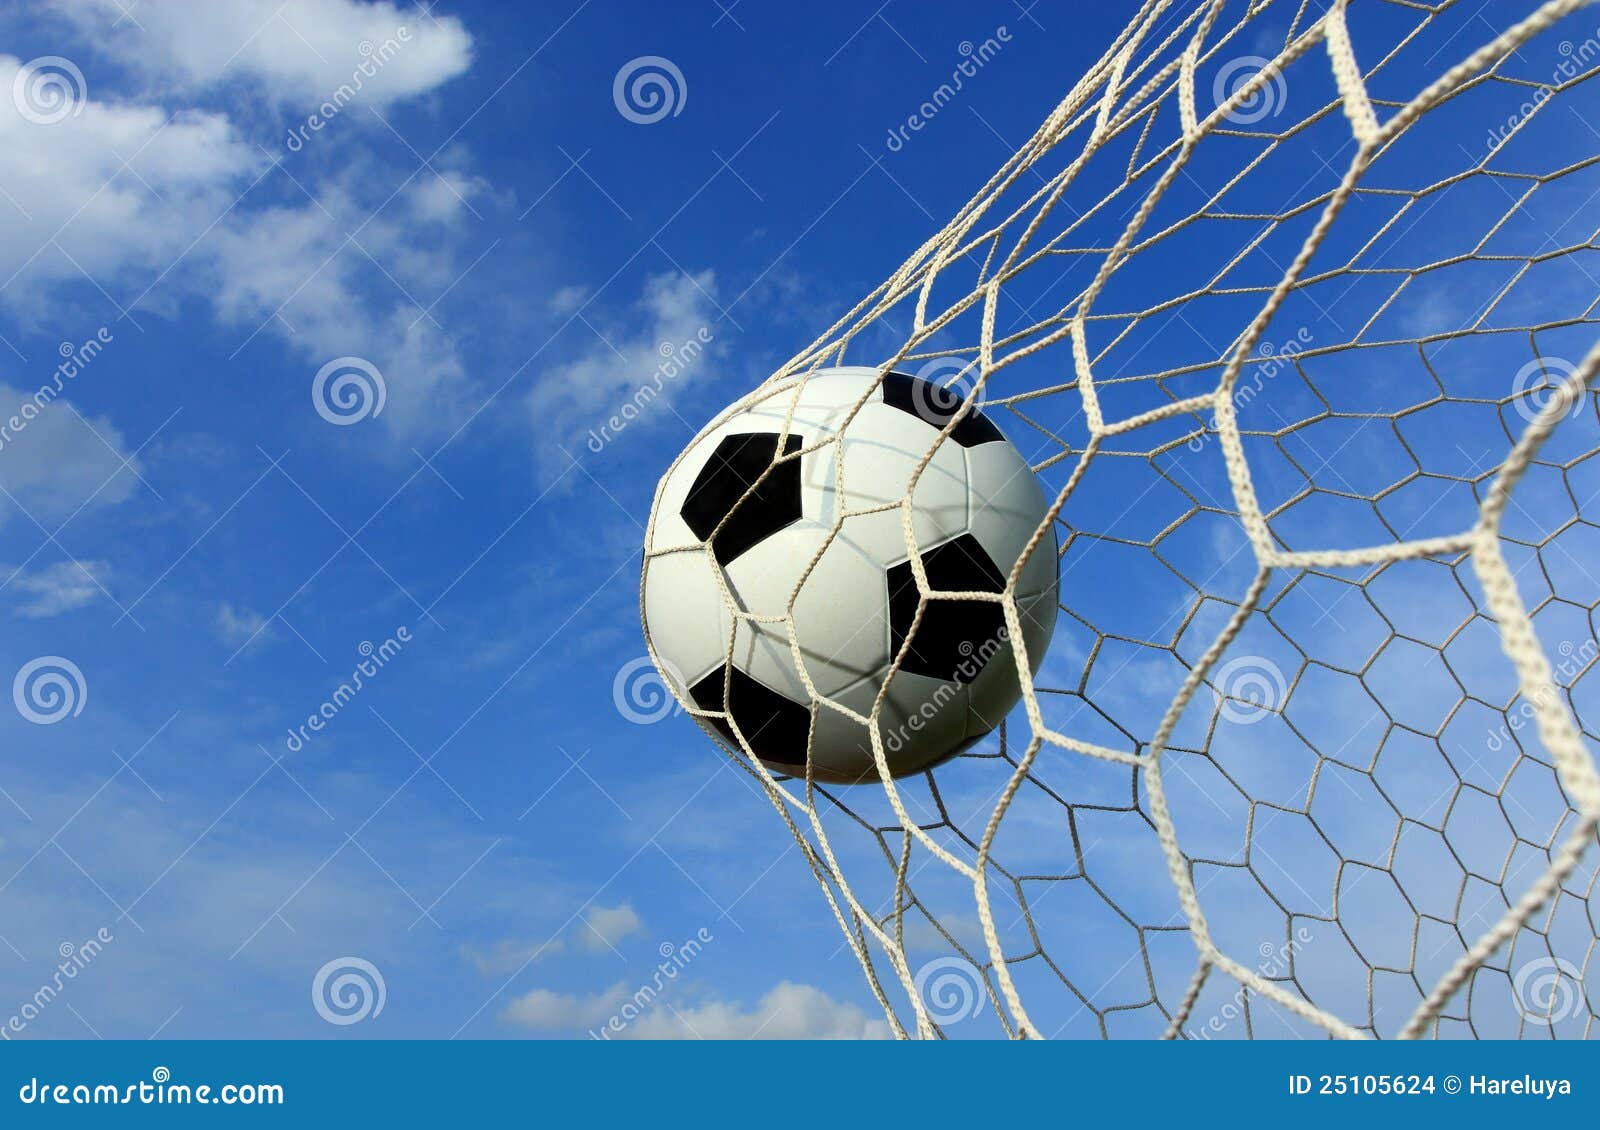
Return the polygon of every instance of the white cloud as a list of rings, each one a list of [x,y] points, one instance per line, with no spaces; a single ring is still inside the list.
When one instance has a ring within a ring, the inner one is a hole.
[[[627,1022],[610,1036],[619,1039],[887,1039],[892,1034],[886,1021],[870,1017],[854,1004],[838,1001],[814,986],[782,981],[750,1008],[736,1002],[707,1000],[690,1007],[667,1008],[657,1003],[651,990],[641,1001],[622,981],[597,994],[566,994],[539,988],[514,1000],[502,1013],[506,1020],[531,1029],[555,1032],[594,1029],[618,1017]],[[624,1008],[635,1003],[643,1014],[633,1018]]]
[[[613,1015],[630,996],[628,988],[620,982],[603,992],[596,994],[567,994],[539,988],[513,1000],[503,1012],[505,1019],[528,1028],[545,1031],[559,1031],[590,1028],[603,1022]]]
[[[220,321],[244,340],[263,332],[288,341],[306,358],[309,376],[333,356],[361,355],[377,365],[387,381],[388,401],[382,419],[392,433],[408,435],[453,425],[463,413],[465,369],[453,341],[423,309],[460,278],[458,220],[469,200],[493,195],[485,181],[439,162],[439,173],[422,172],[391,202],[404,173],[376,164],[359,150],[349,151],[334,181],[309,184],[315,198],[290,207],[260,207],[247,191],[267,168],[267,159],[225,115],[108,100],[91,87],[72,113],[45,125],[27,118],[12,98],[0,98],[0,150],[8,154],[0,210],[0,299],[25,322],[62,322],[63,297],[78,294],[99,308],[102,296],[134,307],[136,318],[192,295],[211,303]],[[20,63],[0,54],[0,89],[9,90]]]
[[[436,175],[420,175],[406,192],[407,202],[413,215],[424,222],[447,223],[458,220],[471,208],[470,200],[488,193],[488,183],[482,179],[453,170],[447,169]]]
[[[752,1009],[733,1002],[709,1001],[691,1008],[651,1010],[623,1030],[617,1038],[640,1039],[776,1040],[785,1039],[831,1040],[852,1039],[888,1039],[891,1033],[886,1020],[872,1018],[854,1004],[838,1001],[814,986],[784,981],[765,994]]]
[[[0,572],[10,578],[6,587],[25,596],[23,603],[15,609],[15,615],[32,619],[47,618],[70,611],[90,602],[102,593],[102,586],[110,574],[110,566],[104,561],[87,560],[58,562],[37,571],[29,572],[18,567],[0,566]]]
[[[53,0],[52,7],[69,19],[84,36],[140,74],[152,88],[216,88],[248,82],[285,104],[309,109],[332,97],[344,85],[359,86],[357,98],[380,104],[432,90],[469,68],[473,41],[459,20],[389,3],[334,0],[166,0],[133,8],[133,27],[125,0]]]
[[[586,948],[592,950],[612,949],[624,939],[640,930],[642,923],[638,915],[627,902],[615,907],[590,906],[584,913],[583,918],[586,929],[579,932],[580,943]]]
[[[37,405],[35,395],[0,383],[0,425],[6,425],[0,449],[0,521],[16,506],[41,523],[65,518],[80,511],[123,502],[136,489],[137,479],[128,467],[137,469],[120,432],[104,417],[84,417],[61,397],[47,402],[30,421],[20,417],[24,405]],[[24,426],[15,430],[8,425],[15,415]]]
[[[224,602],[218,606],[213,625],[222,641],[229,646],[238,647],[258,637],[267,624],[266,618],[246,608],[236,608],[230,603]]]
[[[555,289],[548,302],[549,311],[555,316],[565,318],[580,308],[589,293],[586,287],[579,285],[569,285]]]
[[[338,356],[361,356],[377,367],[385,379],[386,402],[379,420],[396,434],[408,436],[447,428],[465,413],[466,370],[453,339],[420,307],[450,286],[459,272],[449,239],[430,240],[402,213],[372,215],[360,185],[323,185],[317,202],[297,207],[262,209],[233,219],[208,236],[205,255],[210,295],[220,322],[237,331],[241,341],[261,331],[286,339],[306,361],[306,387],[320,365]]]
[[[361,147],[346,145],[337,172],[329,180],[313,180],[303,168],[290,206],[263,207],[259,202],[286,182],[240,122],[256,122],[260,111],[240,104],[240,118],[182,108],[205,83],[255,80],[283,97],[314,81],[317,103],[327,96],[329,74],[347,81],[361,41],[382,42],[404,23],[411,37],[365,86],[364,96],[379,100],[420,93],[467,69],[471,40],[457,21],[390,4],[342,0],[218,0],[138,6],[135,28],[113,0],[58,0],[55,9],[96,38],[97,50],[138,52],[129,61],[171,81],[147,83],[147,94],[124,100],[97,83],[94,67],[74,90],[74,109],[47,123],[30,119],[13,98],[0,97],[0,150],[8,154],[0,191],[0,302],[25,325],[70,322],[70,300],[80,297],[106,320],[105,301],[127,305],[137,319],[195,297],[211,305],[220,323],[243,343],[260,335],[286,341],[306,363],[306,382],[329,359],[353,354],[378,366],[388,395],[379,426],[406,438],[450,429],[473,407],[465,392],[469,377],[454,340],[425,307],[459,282],[465,258],[463,218],[495,196],[489,183],[455,166],[462,154],[436,158],[432,172],[389,167]],[[0,54],[0,90],[9,91],[21,63]]]
[[[49,125],[27,120],[13,98],[0,98],[0,150],[7,154],[3,183],[6,198],[0,202],[0,261],[9,265],[0,279],[5,301],[35,318],[49,307],[38,285],[87,276],[104,291],[126,291],[119,276],[131,267],[154,279],[229,205],[243,176],[262,161],[241,139],[225,116],[194,112],[171,113],[158,107],[88,99],[77,112]],[[0,89],[9,91],[20,67],[17,58],[0,54]]]

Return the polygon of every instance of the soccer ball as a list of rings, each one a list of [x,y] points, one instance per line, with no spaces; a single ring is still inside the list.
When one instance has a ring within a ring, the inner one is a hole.
[[[934,767],[989,733],[1020,698],[1014,652],[999,598],[949,599],[948,593],[999,594],[1047,514],[1047,501],[1027,461],[975,405],[942,444],[934,442],[964,402],[948,388],[902,373],[852,367],[823,369],[760,393],[728,410],[700,434],[660,480],[646,540],[641,612],[654,656],[673,692],[699,722],[739,750],[738,736],[773,773],[804,777],[808,766],[818,782],[851,783],[879,777],[870,733],[875,701],[885,692],[875,720],[891,775],[902,776]],[[1046,529],[1021,567],[1015,594],[1026,654],[1036,670],[1052,635],[1057,607],[1057,545],[1053,526]],[[911,496],[910,523],[931,593],[925,603],[914,574],[901,505],[914,472],[928,458]]]

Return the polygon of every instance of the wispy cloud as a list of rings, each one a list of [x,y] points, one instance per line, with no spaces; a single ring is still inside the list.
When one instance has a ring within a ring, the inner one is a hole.
[[[105,561],[62,561],[31,572],[8,566],[0,566],[0,573],[10,577],[9,589],[26,597],[14,610],[16,615],[31,619],[47,618],[71,611],[90,602],[102,593],[102,587],[110,576],[110,567]]]
[[[837,1000],[815,986],[782,981],[767,992],[753,1005],[711,997],[685,1007],[650,1007],[612,1036],[620,1039],[707,1040],[790,1039],[887,1039],[891,1034],[886,1020],[870,1018],[859,1006]],[[605,1023],[636,995],[625,983],[620,982],[597,994],[561,993],[538,988],[514,1000],[502,1013],[506,1021],[534,1030],[556,1032],[589,1029]]]
[[[247,608],[237,608],[229,602],[223,602],[218,606],[213,622],[214,629],[223,643],[231,647],[239,647],[262,634],[267,625],[267,620],[259,614]]]
[[[564,949],[564,943],[558,938],[540,942],[530,942],[511,939],[503,939],[490,945],[467,945],[462,947],[461,954],[481,976],[502,976],[518,971],[533,961],[559,953]]]
[[[645,387],[655,384],[654,374],[666,356],[714,325],[716,284],[714,273],[708,270],[693,274],[662,274],[648,279],[626,322],[608,321],[595,328],[588,316],[572,322],[573,329],[588,339],[578,357],[541,375],[527,399],[527,412],[534,427],[535,451],[542,479],[552,481],[569,465],[568,453],[578,453],[591,429],[602,429]],[[714,366],[704,358],[696,362],[657,395],[652,387],[649,405],[630,427],[670,422],[675,418],[671,404],[675,393],[695,379],[710,375]],[[578,301],[577,291],[564,290],[554,300],[557,310]]]

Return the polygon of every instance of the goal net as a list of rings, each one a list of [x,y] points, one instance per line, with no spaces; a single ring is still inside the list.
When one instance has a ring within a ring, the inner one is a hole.
[[[788,824],[894,1032],[900,1036],[1233,1037],[1341,1036],[1585,1038],[1600,1001],[1595,859],[1600,793],[1592,750],[1600,720],[1595,613],[1600,598],[1600,414],[1590,385],[1599,366],[1600,19],[1577,0],[1535,4],[1149,1],[1012,158],[882,285],[771,377],[764,390],[833,364],[871,364],[939,380],[998,421],[1043,479],[1059,544],[1060,610],[1054,639],[1011,717],[974,748],[928,775],[845,788],[772,775],[744,749],[729,749]],[[1009,639],[1023,639],[1008,591]]]

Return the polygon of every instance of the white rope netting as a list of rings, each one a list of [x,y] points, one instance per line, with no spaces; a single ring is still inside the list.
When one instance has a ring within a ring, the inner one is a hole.
[[[821,367],[851,363],[948,376],[1005,429],[1044,481],[1060,548],[1060,612],[1054,640],[1011,719],[971,751],[926,775],[892,782],[878,735],[881,784],[840,788],[773,776],[743,748],[729,752],[760,783],[802,850],[896,1035],[1439,1036],[1586,1037],[1600,1004],[1595,855],[1600,792],[1592,750],[1600,717],[1594,614],[1600,603],[1599,319],[1600,29],[1577,0],[1535,5],[1384,2],[1147,3],[1038,130],[963,208],[879,287],[762,386],[764,394]],[[1023,640],[1011,587],[1003,597],[1010,641]]]

